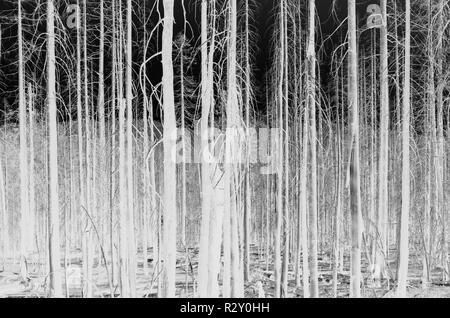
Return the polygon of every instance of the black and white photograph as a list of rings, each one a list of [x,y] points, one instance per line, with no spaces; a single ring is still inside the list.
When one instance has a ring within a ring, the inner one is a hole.
[[[222,313],[255,313],[280,312],[269,300],[308,299],[450,298],[450,0],[0,0],[0,299],[73,298],[147,299],[147,308],[166,298],[176,300],[167,310],[213,316]]]

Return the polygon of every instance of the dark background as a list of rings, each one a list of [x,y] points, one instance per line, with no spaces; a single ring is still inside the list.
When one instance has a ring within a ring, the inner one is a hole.
[[[0,0],[0,22],[2,34],[0,64],[0,107],[3,111],[2,118],[12,121],[16,121],[17,99],[17,18],[17,0]],[[343,23],[340,30],[335,31],[347,15],[347,0],[316,0],[317,20],[317,42],[318,60],[321,80],[326,87],[330,73],[330,56],[334,49],[341,44],[341,40],[346,31],[347,24]],[[257,8],[254,13],[254,27],[259,38],[253,49],[255,53],[254,68],[254,81],[261,92],[266,89],[263,84],[265,75],[271,65],[273,50],[273,27],[276,23],[276,6],[280,4],[278,0],[256,0]],[[29,59],[38,66],[30,69],[42,69],[41,74],[33,74],[45,84],[45,41],[44,33],[46,29],[44,13],[40,19],[29,15],[36,9],[36,0],[22,0],[24,20],[25,40],[40,33],[42,39],[40,49],[33,53],[37,56]],[[96,71],[98,37],[98,1],[88,0],[88,35],[90,39],[88,43],[88,57],[93,63],[92,68]],[[185,0],[185,6],[190,27],[188,36],[193,46],[197,45],[200,37],[200,0]],[[175,18],[174,37],[183,32],[184,19],[181,0],[175,0]],[[152,82],[156,84],[161,80],[161,64],[158,59],[149,65],[148,75]],[[141,38],[139,22],[142,21],[143,11],[137,6],[143,2],[136,0],[135,5],[134,19],[135,29],[133,35],[134,40]],[[368,4],[379,1],[360,0],[357,4],[358,25],[363,26],[367,17],[366,9]],[[68,3],[77,3],[72,0],[60,1],[56,0],[55,5],[60,14],[61,21],[65,22],[66,16],[65,9]],[[141,50],[143,43],[135,42],[133,49],[135,53],[132,60],[136,61],[135,74],[138,73]],[[160,38],[161,32],[157,32],[157,39],[150,50],[150,55],[160,49]],[[70,79],[65,79],[61,75],[59,88],[60,92],[70,86]],[[199,63],[193,65],[190,71],[193,78],[199,79]],[[108,56],[106,56],[105,75],[105,85],[107,90],[109,81],[108,76],[109,69]],[[307,0],[299,0],[299,4],[306,14],[307,10]],[[159,19],[158,14],[155,9],[150,21],[150,25]],[[147,12],[155,5],[155,0],[146,1]],[[69,29],[68,35],[74,46],[75,31]],[[31,28],[27,29],[27,23],[35,28],[37,27],[37,32],[33,34]],[[264,101],[260,99],[256,103],[256,107],[263,107]],[[41,1],[42,12],[45,13],[45,1]],[[158,11],[163,14],[162,0]],[[155,116],[159,117],[160,111],[155,111]],[[244,1],[238,0],[238,7]],[[109,24],[108,17],[104,23]],[[123,9],[127,3],[123,1]],[[94,83],[96,78],[90,78]],[[200,56],[197,51],[196,58]],[[57,47],[57,51],[63,49]]]

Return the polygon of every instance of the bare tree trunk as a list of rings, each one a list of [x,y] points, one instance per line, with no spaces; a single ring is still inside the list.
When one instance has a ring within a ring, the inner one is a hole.
[[[309,0],[308,31],[307,67],[306,86],[307,104],[306,102],[303,124],[303,130],[302,153],[300,178],[300,190],[301,226],[302,258],[303,294],[303,298],[309,298],[311,294],[310,285],[309,256],[309,239],[308,230],[309,226],[308,199],[308,188],[307,184],[308,178],[308,174],[307,170],[308,166],[308,159],[310,139],[309,133],[310,129],[310,112],[315,102],[315,55],[315,0]]]
[[[104,11],[104,0],[100,0],[100,33],[99,38],[100,42],[99,47],[99,62],[98,85],[98,113],[99,121],[100,143],[100,151],[104,151],[106,140],[105,117],[105,112],[104,101],[105,97],[104,86],[104,68],[105,42]]]
[[[218,277],[220,270],[220,260],[221,252],[222,234],[220,230],[223,226],[224,202],[224,186],[223,173],[217,163],[214,144],[210,149],[213,160],[209,170],[211,186],[211,194],[213,199],[210,203],[209,233],[208,270],[209,274],[208,281],[208,297],[219,297]],[[211,1],[212,23],[211,45],[209,50],[208,63],[208,93],[210,101],[210,125],[211,131],[214,131],[214,109],[215,105],[214,94],[214,56],[216,48],[216,0]],[[213,134],[207,138],[215,142]]]
[[[247,164],[245,178],[245,198],[244,221],[244,256],[244,280],[246,283],[249,279],[250,269],[250,251],[251,211],[252,207],[251,202],[250,168],[250,167],[250,148],[248,145],[247,150]],[[250,46],[249,38],[250,34],[249,23],[249,0],[245,0],[245,105],[247,142],[250,146],[250,95],[251,82],[250,73],[250,61],[249,44]]]
[[[128,243],[129,265],[128,269],[131,297],[136,297],[136,288],[135,284],[136,278],[136,257],[134,217],[133,182],[133,131],[133,115],[132,74],[132,0],[127,0],[127,22],[126,73],[126,85],[127,121],[126,126],[127,168],[127,189],[128,193],[127,210],[127,233]]]
[[[119,259],[116,246],[118,237],[115,229],[117,221],[116,204],[115,206],[116,176],[115,172],[116,170],[116,136],[117,132],[116,127],[116,115],[117,105],[121,106],[121,101],[118,97],[117,90],[118,92],[117,81],[117,53],[116,18],[116,1],[112,0],[112,27],[113,31],[112,36],[112,66],[111,87],[112,91],[111,106],[111,121],[110,144],[110,164],[108,173],[110,177],[109,210],[110,215],[109,222],[110,220],[109,228],[111,259],[111,269],[112,283],[115,288],[119,283],[119,278],[120,268]]]
[[[337,126],[336,133],[336,142],[335,142],[337,162],[336,181],[337,194],[336,195],[336,211],[334,227],[333,266],[333,294],[336,299],[338,296],[338,282],[339,260],[339,256],[341,241],[341,227],[342,205],[342,151],[341,147],[342,143],[341,140],[342,136],[341,135],[340,114],[340,110],[344,106],[340,103],[339,90],[339,77],[336,73],[336,102],[337,100],[336,119]]]
[[[232,107],[231,103],[235,101],[232,99],[230,82],[232,78],[228,77],[227,108],[226,107],[227,119],[227,130],[225,144],[225,157],[224,188],[225,197],[224,204],[223,229],[223,272],[222,295],[225,298],[231,298],[231,218],[231,210],[234,205],[232,201],[235,199],[232,195],[232,163],[230,158],[232,150],[232,140],[228,130],[232,127]],[[228,69],[230,66],[231,60],[229,58],[228,63]],[[229,46],[231,39],[228,39]]]
[[[107,175],[107,167],[105,158],[106,148],[105,105],[104,69],[105,55],[105,37],[104,14],[104,0],[100,0],[100,31],[99,38],[100,42],[99,47],[98,95],[98,110],[99,132],[100,137],[99,140],[99,149],[98,164],[99,168],[98,176],[100,188],[98,207],[99,207],[98,220],[106,220],[107,216],[106,212],[107,184],[108,180]],[[100,241],[102,245],[104,242],[104,236],[106,227],[104,222],[98,222]]]
[[[9,251],[9,223],[7,211],[6,206],[6,196],[5,192],[6,182],[5,184],[6,179],[4,175],[4,169],[1,156],[0,159],[0,204],[2,231],[1,230],[2,252],[2,268],[4,269]],[[2,38],[2,30],[0,24],[0,56],[1,58]],[[3,152],[4,154],[7,152]]]
[[[444,62],[445,54],[443,46],[444,32],[445,25],[444,18],[444,9],[446,5],[443,0],[439,0],[438,7],[439,8],[438,19],[437,50],[437,119],[437,153],[436,176],[436,183],[438,212],[441,218],[442,228],[441,240],[442,242],[442,266],[444,269],[444,275],[443,280],[447,283],[450,279],[449,266],[450,264],[448,244],[447,238],[448,234],[447,224],[448,220],[448,214],[445,210],[445,199],[444,190],[445,186],[444,182],[445,156],[444,126],[444,116],[443,112],[444,104],[444,91],[446,84],[444,66]]]
[[[317,141],[316,118],[316,65],[315,42],[315,0],[309,0],[309,39],[307,52],[308,68],[308,76],[309,80],[308,85],[308,106],[310,110],[310,131],[311,153],[311,195],[312,201],[309,216],[309,241],[308,239],[310,254],[309,253],[310,280],[310,297],[315,298],[319,298],[318,277],[317,246],[318,216],[318,210],[317,175]]]
[[[82,105],[82,95],[81,72],[81,18],[79,6],[79,1],[77,1],[76,20],[77,37],[76,52],[76,93],[77,115],[77,125],[78,147],[78,169],[79,195],[78,199],[79,207],[78,213],[82,215],[81,219],[84,223],[85,215],[84,210],[86,206],[85,197],[86,197],[85,188],[85,178],[83,162],[84,160],[83,135],[83,125],[82,120],[83,116]],[[81,231],[82,241],[84,238],[85,232]],[[84,244],[82,244],[82,250],[84,249]],[[84,256],[84,251],[81,252]]]
[[[164,25],[162,39],[162,54],[163,76],[162,82],[163,92],[164,114],[164,130],[163,134],[164,142],[164,194],[163,198],[164,206],[163,251],[163,262],[162,280],[163,278],[162,296],[172,298],[175,296],[175,280],[176,258],[176,214],[177,210],[176,203],[176,170],[175,159],[172,154],[175,145],[176,125],[174,102],[172,47],[174,18],[173,14],[174,0],[164,0]]]
[[[20,274],[22,281],[26,283],[28,278],[27,260],[30,242],[29,233],[30,235],[29,222],[28,180],[29,182],[27,159],[28,155],[27,128],[27,118],[24,75],[24,59],[23,48],[22,25],[22,6],[21,1],[18,1],[18,54],[19,100],[19,123],[20,145],[20,199]]]
[[[284,18],[284,34],[282,40],[284,43],[284,50],[282,53],[284,56],[284,78],[280,79],[284,82],[284,117],[285,125],[284,134],[285,138],[284,143],[284,164],[285,174],[284,178],[285,198],[285,202],[283,211],[284,235],[284,240],[281,282],[281,297],[288,297],[288,284],[290,253],[290,219],[289,206],[290,202],[289,189],[290,184],[289,179],[290,175],[289,160],[290,155],[289,150],[290,143],[289,136],[290,131],[289,126],[289,57],[288,50],[289,52],[288,35],[288,14],[286,14],[286,18]],[[288,12],[288,8],[286,3],[285,11]]]
[[[147,276],[149,271],[148,264],[149,222],[149,217],[151,212],[150,191],[152,191],[150,187],[150,174],[148,158],[147,157],[150,150],[149,147],[149,118],[148,114],[149,106],[149,101],[147,89],[147,48],[148,50],[147,41],[147,33],[146,12],[145,1],[143,4],[144,11],[143,18],[144,22],[143,29],[143,41],[144,45],[143,52],[143,62],[142,67],[143,77],[142,82],[143,104],[142,121],[143,119],[143,145],[142,158],[143,162],[142,166],[143,184],[143,233],[142,245],[144,262],[143,264],[144,272]]]
[[[408,270],[409,254],[409,221],[410,199],[410,78],[410,63],[411,59],[410,55],[411,45],[411,7],[410,0],[405,0],[406,4],[405,41],[405,64],[403,90],[403,106],[402,139],[402,147],[403,151],[402,162],[402,207],[400,227],[400,244],[399,248],[400,252],[398,276],[398,289],[397,293],[399,298],[405,298],[406,294]]]
[[[294,18],[293,28],[294,38],[299,40],[294,42],[294,106],[296,109],[294,123],[294,143],[299,146],[295,152],[295,160],[294,167],[296,180],[300,181],[301,154],[302,150],[302,139],[301,135],[303,130],[301,114],[303,110],[299,101],[303,101],[302,88],[303,90],[302,75],[303,77],[301,64],[302,58],[301,49],[302,51],[302,41],[301,12],[300,8],[297,8]],[[294,188],[296,188],[293,205],[298,209],[297,216],[297,227],[295,235],[295,272],[296,286],[301,287],[301,228],[302,224],[301,213],[301,203],[300,205],[301,189],[299,185]],[[298,24],[298,30],[297,27],[297,22]]]
[[[49,159],[49,222],[48,226],[49,234],[49,249],[50,279],[51,292],[52,296],[59,298],[63,296],[62,289],[62,284],[60,258],[60,235],[59,231],[60,221],[59,213],[58,180],[58,156],[57,133],[57,121],[56,92],[55,85],[56,81],[55,74],[56,63],[55,50],[55,33],[54,28],[55,10],[53,0],[47,0],[47,91],[48,113],[48,135],[49,151],[48,155]]]
[[[434,43],[436,35],[434,31],[433,0],[430,0],[428,13],[429,13],[428,50],[429,65],[428,66],[428,100],[430,119],[430,137],[431,155],[430,162],[431,168],[430,173],[432,174],[431,179],[431,187],[430,192],[432,205],[431,206],[429,227],[427,229],[430,235],[429,254],[430,270],[432,270],[434,265],[436,249],[435,244],[436,233],[435,232],[436,221],[440,210],[439,197],[440,186],[438,182],[438,160],[439,156],[438,149],[438,143],[436,123],[436,88],[435,83],[436,79],[435,68],[436,63],[435,56],[435,50]]]
[[[2,237],[1,235],[2,241],[2,265],[4,270],[6,262],[10,252],[9,227],[9,220],[7,212],[6,203],[6,193],[5,189],[6,185],[5,181],[6,181],[3,163],[2,164],[2,159],[0,156],[0,204],[2,227]]]
[[[149,193],[151,213],[152,218],[150,223],[151,223],[153,231],[151,231],[151,235],[152,239],[153,247],[152,255],[154,260],[155,265],[155,269],[158,273],[160,270],[160,261],[161,263],[160,254],[160,233],[161,221],[160,214],[161,212],[160,205],[157,204],[156,195],[155,167],[155,157],[153,151],[149,157],[149,181],[150,193]],[[154,128],[153,111],[153,102],[150,97],[149,104],[149,110],[148,112],[149,116],[148,120],[149,120],[150,137],[149,141],[152,146],[155,142]],[[158,291],[159,289],[159,275],[158,277]]]
[[[188,272],[189,268],[188,253],[186,229],[187,205],[186,189],[187,185],[186,165],[187,161],[186,152],[187,154],[186,133],[186,126],[185,119],[186,115],[185,98],[185,82],[184,78],[185,74],[184,63],[185,63],[184,52],[184,47],[186,39],[186,13],[184,0],[182,0],[183,13],[184,17],[183,32],[183,37],[180,49],[180,66],[181,106],[181,128],[182,158],[181,177],[182,181],[181,198],[181,207],[182,211],[181,216],[181,245],[185,252],[185,266],[184,268],[186,273],[185,278],[185,296],[187,296],[188,288]]]
[[[83,0],[83,5],[83,74],[84,88],[85,128],[86,132],[84,141],[85,145],[85,150],[84,157],[86,168],[86,176],[85,180],[86,198],[85,204],[82,212],[84,216],[84,246],[83,250],[84,254],[83,263],[84,274],[83,295],[89,298],[93,297],[93,290],[92,271],[94,254],[92,221],[94,218],[92,200],[92,171],[91,166],[92,164],[90,160],[91,156],[91,135],[89,98],[88,65],[88,57],[87,53],[88,47],[87,40],[87,0]]]
[[[381,28],[380,55],[380,86],[381,94],[380,103],[381,107],[380,124],[380,147],[379,164],[378,203],[377,226],[377,239],[375,259],[375,269],[374,278],[379,279],[383,278],[385,270],[385,258],[386,252],[384,227],[387,220],[388,211],[389,206],[388,201],[388,179],[389,147],[389,112],[388,79],[388,45],[387,22],[387,0],[382,0],[381,5],[383,24]]]
[[[37,215],[36,213],[35,176],[35,148],[34,143],[35,133],[34,128],[35,124],[34,95],[31,83],[28,83],[28,94],[29,102],[28,100],[29,122],[29,160],[28,164],[29,180],[28,184],[29,198],[29,227],[30,249],[33,251],[37,249],[37,240],[35,228]]]
[[[275,231],[274,254],[274,271],[275,285],[274,298],[281,298],[281,273],[282,269],[281,256],[281,240],[283,224],[283,154],[284,154],[282,149],[283,143],[283,98],[284,90],[283,92],[284,70],[284,48],[285,44],[284,39],[284,26],[285,28],[284,20],[285,16],[284,12],[285,4],[285,0],[280,1],[280,16],[279,20],[280,24],[280,31],[279,69],[280,75],[278,79],[278,114],[279,128],[277,146],[277,179],[276,186],[277,184],[276,213]]]
[[[202,201],[202,211],[199,262],[198,287],[199,296],[203,298],[207,297],[208,273],[208,262],[209,228],[211,209],[211,193],[210,166],[206,159],[209,152],[209,147],[208,142],[209,138],[208,127],[208,122],[210,111],[210,102],[211,100],[208,80],[212,65],[208,65],[208,21],[207,17],[208,7],[208,1],[202,0],[201,7],[201,37],[202,41],[201,46],[201,69],[202,80],[201,89],[202,99],[201,134],[201,163],[202,193],[201,197]]]
[[[356,298],[361,297],[361,242],[362,238],[361,223],[361,206],[360,183],[360,153],[359,130],[358,84],[358,64],[357,47],[356,24],[356,11],[355,0],[348,0],[348,21],[349,29],[348,34],[349,39],[348,62],[348,78],[349,82],[348,89],[348,98],[351,111],[352,125],[352,141],[351,152],[350,175],[350,194],[351,206],[352,240],[351,275],[351,285],[350,296]]]
[[[122,297],[130,297],[131,295],[128,277],[129,268],[128,267],[127,238],[127,203],[126,172],[125,137],[124,131],[125,129],[125,107],[126,107],[124,99],[120,99],[119,102],[119,188],[120,214],[119,218],[120,234],[120,270],[121,292]]]
[[[224,221],[229,227],[229,232],[224,234],[224,245],[225,243],[225,234],[229,237],[230,258],[231,272],[230,278],[231,286],[231,297],[238,298],[243,296],[243,281],[239,263],[238,213],[237,212],[237,191],[238,161],[240,157],[240,142],[239,138],[241,131],[237,90],[237,53],[236,49],[237,37],[237,9],[236,0],[229,0],[229,7],[228,51],[228,76],[227,117],[227,121],[225,167],[225,211],[229,211],[229,219]]]
[[[430,274],[432,263],[433,238],[432,231],[432,212],[436,203],[435,195],[436,191],[435,180],[433,180],[435,163],[436,158],[435,154],[436,144],[436,99],[435,92],[434,51],[433,44],[434,40],[433,35],[433,15],[432,0],[428,0],[428,25],[427,46],[428,62],[426,103],[427,107],[426,138],[426,149],[431,155],[427,160],[427,170],[425,179],[426,187],[425,209],[424,213],[423,232],[423,259],[422,284],[423,288],[427,288],[430,281]]]
[[[119,28],[118,32],[119,36],[118,63],[118,91],[119,113],[119,227],[120,225],[119,248],[120,279],[121,287],[121,296],[125,298],[131,297],[131,294],[129,278],[128,241],[127,237],[128,229],[128,214],[127,210],[128,206],[128,193],[127,186],[126,163],[126,152],[125,119],[126,101],[123,94],[123,40],[122,36],[123,32],[123,25],[122,6],[119,1]]]

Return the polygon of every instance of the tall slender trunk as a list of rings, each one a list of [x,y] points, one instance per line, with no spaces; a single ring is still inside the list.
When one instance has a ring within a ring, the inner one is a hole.
[[[99,60],[98,83],[98,114],[99,122],[100,144],[100,150],[104,151],[106,140],[105,115],[105,106],[104,76],[104,71],[105,41],[104,12],[104,0],[100,0],[100,27],[99,42],[100,40],[99,49]]]
[[[439,0],[438,6],[439,10],[438,17],[437,52],[437,102],[437,115],[436,119],[437,123],[437,153],[436,176],[437,201],[438,209],[437,209],[441,219],[442,227],[441,241],[442,243],[442,255],[441,259],[444,270],[443,279],[447,283],[450,279],[449,267],[450,263],[447,235],[448,213],[445,208],[445,197],[444,192],[445,186],[444,182],[445,158],[444,121],[444,91],[446,84],[444,65],[445,53],[443,45],[445,28],[444,15],[444,11],[446,4],[444,0]]]
[[[358,84],[358,63],[357,48],[356,15],[356,9],[355,0],[348,0],[348,36],[349,40],[348,59],[348,98],[351,111],[352,133],[351,159],[350,168],[350,189],[352,236],[351,274],[351,285],[350,296],[356,298],[361,297],[361,247],[362,236],[361,225],[361,205],[360,182],[360,153],[359,130]]]
[[[29,180],[28,184],[29,198],[29,229],[30,247],[31,251],[36,250],[37,246],[36,237],[36,232],[35,228],[37,215],[36,212],[36,200],[35,177],[35,148],[34,143],[35,133],[34,129],[35,123],[34,96],[32,85],[31,83],[28,83],[28,101],[29,123],[29,130],[28,134],[29,142],[29,159],[28,164]]]
[[[201,75],[202,79],[201,90],[201,94],[202,112],[200,128],[201,140],[201,182],[202,192],[201,196],[202,202],[202,211],[199,260],[198,293],[201,298],[207,297],[208,271],[208,263],[209,229],[211,209],[211,193],[210,166],[207,160],[207,154],[209,154],[209,144],[208,121],[210,113],[210,93],[208,80],[210,71],[209,68],[213,66],[208,64],[208,21],[207,17],[208,7],[208,1],[202,0],[201,7]]]
[[[301,235],[303,290],[303,298],[310,298],[310,282],[309,259],[309,244],[308,225],[309,221],[308,208],[308,188],[307,184],[308,180],[308,159],[310,140],[310,111],[312,107],[312,103],[315,103],[315,81],[313,78],[315,67],[315,0],[309,0],[308,29],[308,45],[306,58],[307,62],[306,89],[306,96],[307,100],[303,118],[302,151],[300,178],[300,183]]]
[[[87,52],[88,48],[87,41],[87,0],[83,0],[83,63],[84,101],[85,115],[84,119],[85,123],[85,141],[84,139],[85,149],[84,157],[85,163],[85,180],[86,198],[85,205],[82,212],[84,216],[84,250],[83,266],[84,270],[83,281],[83,295],[89,298],[93,296],[92,270],[94,254],[92,221],[94,217],[92,205],[92,164],[90,160],[91,156],[91,137],[89,97],[88,66],[88,57]]]
[[[4,175],[4,169],[1,156],[0,159],[0,202],[1,220],[2,228],[1,226],[2,256],[2,265],[4,269],[6,263],[6,259],[9,252],[9,222],[6,207],[6,196],[5,192],[6,182],[5,184],[6,179]],[[1,58],[2,36],[2,29],[0,24],[0,56]],[[2,155],[4,156],[6,152]]]
[[[284,39],[285,26],[284,21],[285,16],[284,12],[285,6],[285,0],[280,1],[280,9],[279,26],[280,30],[279,69],[278,90],[277,95],[278,101],[278,123],[279,127],[277,145],[277,177],[276,186],[277,192],[276,203],[277,201],[276,210],[275,234],[274,251],[274,267],[275,289],[274,294],[275,298],[281,298],[281,272],[282,268],[281,257],[281,240],[283,224],[283,157],[284,153],[282,149],[283,145],[283,98],[284,90],[283,92],[284,69],[285,71],[284,62],[284,48],[285,44]]]
[[[284,177],[285,199],[284,210],[283,208],[284,237],[283,258],[282,265],[281,294],[284,298],[288,296],[288,283],[290,255],[290,228],[291,230],[290,221],[289,206],[290,202],[289,189],[290,184],[289,180],[290,174],[289,162],[290,154],[290,144],[289,135],[290,131],[289,126],[289,65],[288,28],[288,17],[287,13],[284,22],[284,34],[282,40],[284,43],[284,50],[282,53],[284,56],[284,78],[280,79],[284,82],[284,122],[285,126],[284,133],[284,165],[285,173]],[[288,8],[286,3],[285,11],[288,12]]]
[[[6,202],[6,193],[5,189],[6,185],[5,180],[6,182],[5,174],[4,165],[0,156],[0,205],[1,217],[2,231],[1,236],[2,240],[2,268],[4,269],[6,264],[7,258],[9,255],[10,250],[9,231],[9,218],[7,213]]]
[[[106,209],[107,187],[108,178],[107,175],[107,167],[104,153],[106,153],[106,139],[105,106],[104,68],[105,56],[105,38],[104,15],[104,0],[100,0],[100,26],[99,42],[98,89],[98,98],[97,103],[99,127],[99,146],[98,167],[100,168],[98,172],[99,187],[100,191],[98,201],[98,205],[99,211],[98,220],[107,219]],[[102,245],[104,242],[104,236],[106,228],[105,222],[98,222],[100,241]]]
[[[185,291],[187,297],[188,285],[188,256],[187,239],[186,228],[187,206],[187,191],[186,193],[187,181],[186,169],[187,157],[186,130],[186,125],[185,120],[186,118],[185,96],[185,66],[184,47],[186,40],[186,13],[184,0],[182,0],[183,13],[184,17],[183,32],[183,37],[180,49],[180,78],[181,94],[180,98],[181,102],[181,138],[182,148],[181,181],[181,210],[181,243],[182,247],[185,251],[185,270],[186,274],[185,283]]]
[[[294,167],[296,180],[300,181],[301,154],[302,146],[301,141],[302,125],[302,121],[301,117],[302,109],[299,103],[302,99],[302,85],[301,80],[302,76],[301,59],[301,49],[302,45],[301,36],[301,17],[300,8],[297,8],[294,18],[293,28],[294,38],[299,40],[294,42],[294,52],[293,56],[294,62],[294,98],[293,103],[296,110],[295,112],[294,125],[294,142],[298,147],[295,153]],[[297,208],[297,228],[295,234],[295,272],[296,286],[301,287],[301,222],[300,189],[299,182],[295,192],[293,205]],[[297,22],[300,29],[297,32]],[[298,62],[300,56],[300,63]],[[297,18],[297,13],[298,15],[298,21]]]
[[[132,0],[127,0],[127,16],[126,21],[127,25],[126,42],[126,105],[127,109],[126,120],[126,148],[127,156],[126,160],[127,164],[127,189],[128,193],[127,210],[127,233],[128,243],[129,265],[129,280],[131,297],[135,297],[136,293],[136,257],[134,216],[133,173],[134,168],[133,163],[133,95],[132,88],[133,88],[132,77]]]
[[[374,275],[379,280],[384,274],[386,248],[385,243],[384,228],[388,213],[387,211],[389,207],[388,200],[388,179],[389,147],[389,112],[388,79],[388,49],[387,14],[387,0],[381,0],[381,6],[383,23],[381,27],[380,56],[380,88],[381,92],[380,103],[381,107],[380,124],[380,145],[379,160],[378,203],[377,226],[377,238],[375,263],[376,267]]]
[[[333,294],[336,299],[338,296],[338,282],[339,260],[339,255],[341,244],[341,227],[342,205],[342,153],[341,130],[340,119],[341,121],[340,111],[343,106],[340,102],[339,87],[339,77],[336,73],[336,98],[337,103],[336,112],[336,121],[337,125],[336,134],[336,142],[335,142],[337,162],[336,177],[336,186],[337,190],[336,199],[336,211],[334,227],[333,266]],[[336,72],[338,71],[337,64],[336,66]]]
[[[28,275],[27,262],[30,240],[29,236],[30,232],[29,221],[28,180],[29,182],[27,159],[28,155],[27,128],[27,118],[24,75],[24,60],[23,47],[22,24],[22,6],[21,1],[18,1],[18,61],[19,93],[19,124],[20,146],[20,230],[20,274],[22,281],[27,282]]]
[[[48,142],[49,146],[48,150],[49,166],[49,220],[48,224],[49,238],[49,257],[50,271],[49,275],[50,279],[51,295],[58,298],[63,296],[62,289],[62,283],[60,259],[60,235],[59,231],[60,221],[59,213],[58,180],[58,156],[57,133],[57,118],[56,95],[56,91],[55,87],[56,79],[55,75],[56,71],[55,42],[55,9],[53,0],[47,0],[47,92],[48,114]]]
[[[216,161],[214,146],[211,146],[211,154],[213,158],[213,162],[210,166],[210,178],[212,194],[213,199],[210,203],[211,214],[209,219],[210,223],[209,228],[209,251],[208,270],[209,274],[208,281],[208,297],[219,297],[218,278],[220,271],[220,263],[222,236],[221,230],[223,225],[224,195],[224,188],[223,173]],[[214,109],[215,105],[214,94],[214,56],[216,48],[216,0],[211,1],[212,23],[211,45],[209,50],[208,63],[208,78],[209,88],[208,88],[210,103],[210,128],[214,132]],[[209,138],[214,138],[212,134]]]
[[[433,232],[432,230],[434,205],[436,204],[435,189],[435,183],[433,180],[435,163],[436,157],[434,152],[436,148],[436,107],[435,84],[435,68],[433,41],[434,43],[433,32],[433,13],[432,0],[428,0],[428,24],[427,47],[428,62],[426,102],[427,108],[426,135],[426,149],[431,154],[427,160],[427,170],[425,178],[426,188],[426,193],[423,228],[423,263],[422,286],[428,288],[430,277],[430,271],[432,266],[433,252]]]
[[[150,187],[150,175],[149,164],[147,156],[149,152],[149,120],[148,116],[149,100],[147,89],[147,28],[146,7],[144,1],[143,8],[144,13],[143,18],[144,23],[143,28],[143,41],[144,45],[143,52],[142,65],[143,79],[142,83],[143,103],[143,110],[142,114],[143,126],[143,145],[142,158],[143,162],[142,167],[143,183],[143,221],[142,246],[144,263],[143,261],[144,272],[147,276],[149,270],[148,263],[149,225],[149,217],[151,212],[150,191],[152,191]]]
[[[409,250],[409,221],[410,199],[410,113],[410,76],[411,58],[410,54],[411,46],[411,7],[410,0],[405,0],[406,5],[405,38],[405,64],[403,90],[403,110],[402,133],[402,203],[400,229],[400,241],[399,252],[400,250],[398,277],[398,297],[402,298],[406,297],[407,278],[408,274]]]
[[[117,235],[115,229],[117,221],[116,204],[115,206],[116,178],[116,136],[117,132],[116,127],[116,115],[117,105],[122,103],[118,98],[117,77],[117,37],[115,33],[117,29],[116,22],[116,1],[112,0],[112,28],[114,32],[112,32],[112,43],[111,52],[112,56],[111,97],[111,110],[110,145],[110,163],[108,173],[110,177],[109,208],[109,239],[111,263],[111,273],[113,286],[118,286],[119,280],[120,266],[118,262],[119,256],[118,258],[116,243],[117,245]]]
[[[251,202],[250,168],[250,147],[247,147],[247,158],[246,160],[247,164],[245,178],[245,198],[244,221],[244,261],[244,281],[248,282],[250,271],[250,233],[251,211],[252,207]],[[250,145],[250,92],[251,82],[250,73],[250,58],[249,47],[250,43],[249,38],[250,34],[249,25],[249,0],[245,0],[245,98],[246,130],[246,137],[248,145]]]
[[[310,125],[311,166],[311,202],[309,214],[309,237],[308,241],[309,245],[309,265],[311,278],[310,279],[310,297],[315,298],[319,298],[318,277],[317,246],[318,221],[317,219],[318,215],[317,170],[317,141],[316,118],[316,68],[315,37],[315,0],[309,0],[309,36],[307,52],[308,68],[308,104],[310,116],[304,126]]]
[[[163,137],[164,139],[164,194],[163,198],[164,206],[163,251],[163,269],[162,274],[163,284],[162,293],[163,297],[168,297],[173,298],[175,294],[176,245],[176,218],[177,214],[176,199],[176,170],[175,159],[172,154],[175,145],[176,127],[176,123],[174,101],[172,47],[174,18],[173,14],[174,0],[163,0],[164,10],[164,25],[162,37],[162,56],[163,74],[162,83],[163,93],[164,125]]]
[[[127,210],[128,206],[128,193],[127,186],[126,163],[126,147],[125,122],[126,100],[124,99],[123,88],[124,88],[123,81],[123,21],[122,6],[119,1],[119,22],[118,20],[119,27],[118,70],[118,92],[119,114],[119,224],[120,228],[119,245],[119,255],[121,292],[121,296],[126,298],[131,297],[131,294],[129,278],[128,241],[127,237],[128,231],[128,214]]]
[[[76,93],[77,115],[77,124],[78,146],[78,163],[79,199],[79,215],[81,215],[81,222],[84,223],[85,217],[85,213],[84,209],[86,208],[85,177],[84,164],[83,129],[83,124],[82,120],[83,116],[82,103],[82,92],[81,69],[81,18],[79,2],[77,0],[76,19],[77,38],[76,51]],[[85,231],[81,230],[81,235],[83,242],[84,242]],[[84,243],[82,244],[82,253],[84,256]]]
[[[227,85],[228,89],[226,110],[227,114],[227,123],[225,161],[226,159],[224,181],[225,185],[225,212],[229,211],[229,219],[223,220],[229,229],[229,233],[224,233],[224,243],[225,245],[225,235],[229,241],[231,272],[230,278],[231,286],[231,297],[239,298],[243,296],[243,285],[242,274],[239,267],[239,245],[238,230],[237,191],[238,161],[240,157],[240,150],[238,137],[241,132],[237,90],[237,7],[236,0],[229,0],[229,7],[228,51],[228,65],[227,72],[228,81]]]

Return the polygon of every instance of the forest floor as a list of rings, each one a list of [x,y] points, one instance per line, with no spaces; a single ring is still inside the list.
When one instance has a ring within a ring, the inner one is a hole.
[[[47,272],[39,262],[29,263],[29,282],[23,283],[19,276],[19,264],[8,258],[6,263],[0,265],[0,298],[11,297],[17,298],[32,297],[46,297],[47,293],[46,287],[48,277],[39,273]],[[252,260],[249,280],[245,285],[245,298],[273,297],[273,293],[275,284],[271,259],[267,260],[263,253],[253,245],[251,255]],[[422,288],[421,280],[422,272],[421,265],[414,262],[415,257],[411,257],[408,276],[408,298],[450,298],[450,284],[442,284],[442,270],[436,270],[432,272],[433,283],[426,289]],[[186,276],[186,260],[184,251],[179,251],[177,262],[177,297],[194,298],[194,287],[196,283],[192,277],[196,277],[198,249],[189,249],[188,272]],[[156,297],[157,292],[156,283],[157,279],[152,260],[147,260],[147,268],[144,272],[144,260],[141,252],[138,256],[138,266],[136,274],[136,281],[137,297]],[[385,280],[377,285],[371,282],[366,263],[363,258],[362,266],[363,280],[362,297],[367,298],[395,298],[395,284],[393,280]],[[81,252],[73,253],[67,273],[63,272],[63,282],[67,276],[70,297],[81,297],[82,266],[81,261]],[[320,298],[333,298],[332,262],[329,253],[319,255],[319,278]],[[93,276],[95,297],[119,297],[119,291],[117,287],[111,290],[107,272],[103,264],[96,261]],[[349,257],[344,257],[344,270],[338,274],[338,298],[344,298],[349,297],[350,284]],[[290,266],[288,280],[288,298],[303,298],[302,287],[296,285],[294,266]],[[395,268],[395,261],[390,261],[388,268]]]

